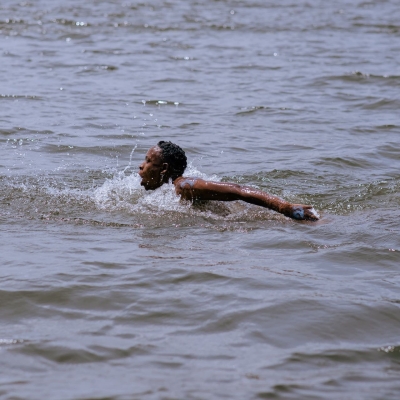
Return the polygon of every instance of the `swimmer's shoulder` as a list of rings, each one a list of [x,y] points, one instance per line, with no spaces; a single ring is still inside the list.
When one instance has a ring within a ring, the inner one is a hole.
[[[176,178],[173,183],[177,194],[182,194],[182,192],[186,189],[194,189],[196,183],[201,183],[199,182],[204,181],[200,178],[192,177],[186,177],[182,176],[177,178]]]

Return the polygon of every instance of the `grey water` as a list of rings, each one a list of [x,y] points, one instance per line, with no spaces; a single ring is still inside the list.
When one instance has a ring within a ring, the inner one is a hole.
[[[400,9],[397,1],[245,0],[179,0],[115,1],[1,0],[0,7],[0,399],[398,399],[400,387]],[[170,184],[150,193],[141,188],[137,170],[148,148],[161,140],[171,140],[185,149],[189,162],[187,175],[254,186],[292,202],[312,204],[322,216],[320,223],[298,223],[271,211],[242,203],[211,203],[196,207],[180,203]]]

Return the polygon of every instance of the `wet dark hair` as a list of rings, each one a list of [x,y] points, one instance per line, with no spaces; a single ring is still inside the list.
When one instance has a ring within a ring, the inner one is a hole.
[[[164,141],[160,141],[157,145],[161,150],[162,156],[164,162],[168,163],[170,169],[171,177],[173,180],[180,176],[182,176],[187,166],[187,158],[182,148],[175,144],[169,141],[168,142]]]

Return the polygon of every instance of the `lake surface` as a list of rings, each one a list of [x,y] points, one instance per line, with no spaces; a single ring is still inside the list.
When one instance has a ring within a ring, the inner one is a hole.
[[[115,1],[2,0],[0,6],[0,203],[1,240],[0,289],[0,399],[241,399],[399,399],[400,380],[400,9],[397,1],[340,1],[182,0]],[[171,140],[185,149],[189,163],[187,175],[254,186],[292,202],[311,204],[323,215],[320,223],[298,223],[271,211],[242,203],[210,203],[197,208],[179,202],[170,184],[150,193],[141,188],[137,170],[148,148],[161,140]]]

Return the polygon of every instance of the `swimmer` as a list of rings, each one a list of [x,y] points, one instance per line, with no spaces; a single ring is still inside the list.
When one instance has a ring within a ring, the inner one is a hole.
[[[271,209],[293,219],[315,221],[319,219],[319,216],[312,206],[301,204],[293,204],[254,188],[240,185],[233,183],[227,183],[207,181],[200,178],[190,177],[184,177],[183,174],[187,166],[187,159],[184,151],[177,145],[170,142],[160,141],[157,145],[149,149],[145,157],[144,161],[139,168],[139,174],[142,179],[140,184],[147,190],[155,190],[171,180],[175,188],[176,194],[185,200],[193,202],[197,200],[208,201],[206,200],[229,201],[241,200],[248,203]]]

